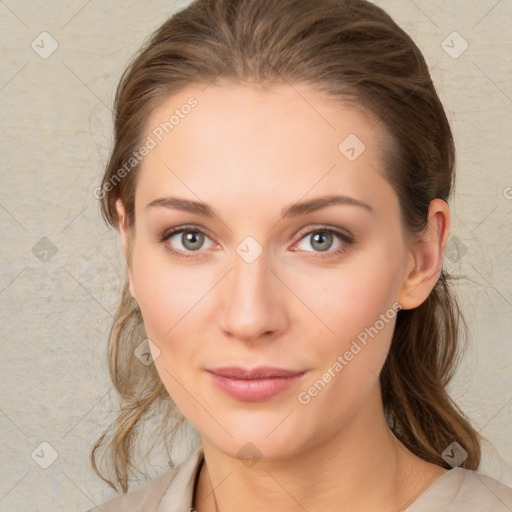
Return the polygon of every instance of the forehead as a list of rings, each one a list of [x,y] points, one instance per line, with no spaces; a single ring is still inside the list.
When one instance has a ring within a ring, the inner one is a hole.
[[[187,125],[193,125],[194,136],[206,141],[212,137],[215,142],[219,142],[220,137],[228,133],[237,141],[245,140],[247,148],[251,140],[243,139],[248,132],[262,140],[272,140],[272,135],[280,131],[282,135],[291,134],[314,143],[316,139],[329,135],[327,142],[332,142],[332,138],[341,137],[351,134],[357,134],[360,138],[377,137],[382,138],[376,117],[359,103],[330,96],[307,84],[284,84],[271,85],[200,85],[190,86],[164,100],[152,113],[146,127],[146,133],[153,133],[158,139],[164,138],[172,132],[177,144],[181,135],[186,136],[190,135]],[[283,144],[287,141],[282,137],[274,143]]]
[[[386,142],[380,127],[371,114],[356,105],[333,99],[318,91],[306,86],[282,84],[269,87],[238,85],[225,85],[193,86],[169,97],[154,110],[146,127],[144,139],[151,138],[155,146],[141,163],[139,183],[144,199],[152,200],[163,188],[177,190],[192,198],[191,193],[215,201],[243,191],[249,203],[252,196],[256,202],[259,197],[296,200],[308,193],[345,193],[361,199],[380,194],[385,183],[381,148]]]

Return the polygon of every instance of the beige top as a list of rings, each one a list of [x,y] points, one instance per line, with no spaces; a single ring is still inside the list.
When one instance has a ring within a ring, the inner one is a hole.
[[[462,468],[456,468],[448,471],[436,480],[410,505],[402,512],[512,512],[512,488],[482,473]],[[113,498],[98,507],[92,508],[87,512],[192,512],[193,495],[196,481],[204,458],[203,450],[200,446],[182,463],[142,486],[125,494]]]

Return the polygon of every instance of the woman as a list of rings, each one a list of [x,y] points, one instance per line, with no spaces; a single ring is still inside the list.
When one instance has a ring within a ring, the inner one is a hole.
[[[125,493],[101,506],[101,510],[187,511],[320,510],[352,511],[512,510],[512,488],[478,472],[481,438],[445,391],[457,357],[457,338],[462,320],[442,264],[450,227],[448,200],[454,180],[454,148],[450,128],[420,50],[383,10],[365,1],[313,0],[197,0],[162,25],[123,74],[116,97],[115,143],[99,195],[105,220],[120,230],[127,263],[127,282],[111,333],[109,351],[111,376],[123,403],[115,424],[99,439],[92,452],[92,464],[102,478]],[[160,411],[168,440],[184,416],[196,429],[202,442],[186,461],[136,490],[127,491],[138,425]],[[103,474],[96,465],[99,448],[105,447],[114,472]]]

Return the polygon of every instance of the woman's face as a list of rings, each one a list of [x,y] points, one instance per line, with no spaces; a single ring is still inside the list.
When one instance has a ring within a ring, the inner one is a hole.
[[[388,352],[405,279],[415,265],[402,233],[397,195],[383,176],[382,139],[379,124],[355,110],[306,88],[281,86],[266,90],[245,86],[209,86],[204,90],[192,87],[168,99],[153,113],[144,140],[149,149],[141,164],[135,199],[136,219],[130,275],[131,291],[140,307],[149,339],[154,343],[155,365],[172,399],[202,437],[230,455],[242,457],[247,449],[270,458],[291,455],[342,433],[360,415],[375,415],[379,393],[378,376]],[[243,380],[212,374],[228,366],[249,370],[273,367],[266,379]],[[295,372],[296,376],[285,378],[276,368]]]

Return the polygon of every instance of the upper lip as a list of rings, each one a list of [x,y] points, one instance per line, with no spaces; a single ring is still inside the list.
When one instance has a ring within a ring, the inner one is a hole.
[[[231,366],[229,367],[221,367],[206,370],[217,375],[227,377],[247,380],[254,379],[288,377],[297,376],[305,372],[275,367],[263,366],[250,369],[242,367]]]

